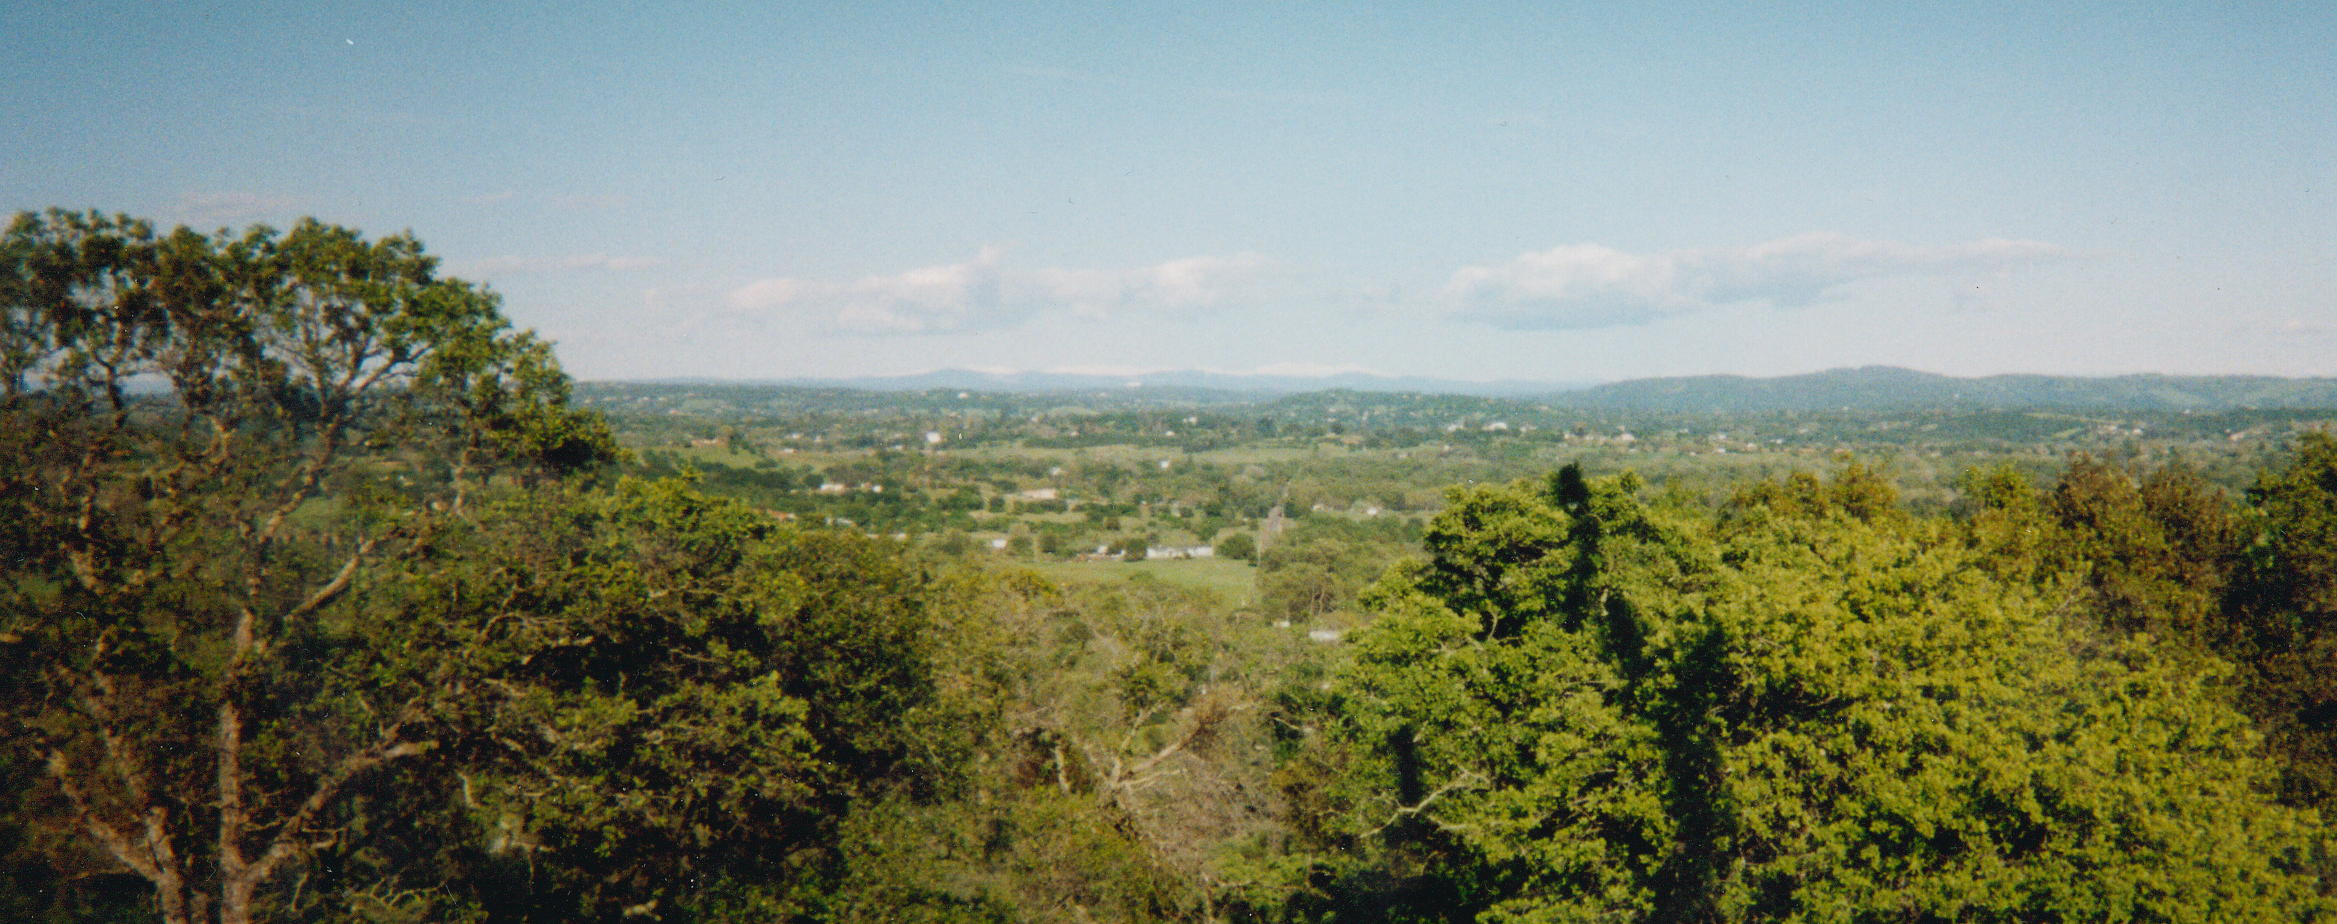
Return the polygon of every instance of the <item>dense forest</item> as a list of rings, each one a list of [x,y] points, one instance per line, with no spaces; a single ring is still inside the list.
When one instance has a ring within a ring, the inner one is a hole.
[[[1834,408],[1752,399],[1708,411],[1443,395],[1128,396],[570,382],[546,342],[509,326],[491,291],[441,274],[418,242],[322,224],[210,234],[90,213],[20,214],[0,239],[0,805],[0,919],[27,921],[1171,921],[2318,920],[2337,908],[2337,410],[2292,400],[2224,406]]]

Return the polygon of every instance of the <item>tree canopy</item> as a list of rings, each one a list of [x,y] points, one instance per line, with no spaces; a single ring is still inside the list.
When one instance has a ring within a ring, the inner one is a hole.
[[[508,326],[489,291],[438,274],[418,242],[305,221],[288,231],[159,234],[134,219],[58,212],[17,217],[0,243],[0,558],[0,672],[14,679],[1,709],[15,766],[90,853],[84,863],[138,876],[166,921],[314,918],[400,908],[438,918],[481,912],[562,920],[662,913],[687,894],[750,908],[785,905],[789,864],[761,858],[819,847],[831,815],[872,780],[907,774],[926,748],[904,737],[922,700],[919,581],[888,556],[846,541],[788,537],[759,515],[672,484],[598,484],[592,470],[619,453],[603,420],[568,406],[568,383],[544,342]],[[745,891],[720,885],[743,851],[766,880]]]
[[[2319,838],[2313,815],[2278,805],[2251,727],[2210,676],[2135,641],[2103,637],[2061,614],[2072,597],[1988,577],[1964,543],[1940,527],[1860,517],[1865,501],[1831,507],[1791,482],[1769,496],[1786,499],[1721,532],[1703,514],[1642,503],[1629,480],[1588,481],[1570,467],[1545,483],[1457,490],[1426,536],[1427,558],[1393,573],[1367,597],[1381,618],[1364,631],[1303,792],[1321,841],[1345,848],[1315,874],[1322,899],[1368,918],[1517,920],[1973,919],[2293,920],[2324,909],[2305,870]]]

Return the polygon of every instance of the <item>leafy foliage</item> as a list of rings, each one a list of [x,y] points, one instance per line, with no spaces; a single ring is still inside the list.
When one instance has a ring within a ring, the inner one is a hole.
[[[1332,516],[1311,516],[1299,519],[1275,541],[1257,552],[1260,605],[1273,617],[1297,623],[1312,622],[1345,608],[1358,591],[1405,552],[1411,536],[1408,527],[1398,520],[1350,520]]]
[[[1041,921],[1218,919],[1229,891],[1252,874],[1236,853],[1245,848],[1268,850],[1277,826],[1267,782],[1271,757],[1258,706],[1272,684],[1295,673],[1296,637],[1226,613],[1210,596],[1152,581],[1056,586],[1027,571],[959,571],[945,580],[955,619],[940,632],[939,681],[973,739],[952,798],[929,801],[898,799],[854,814],[841,838],[848,874],[822,902],[820,914],[838,920]]]
[[[2318,431],[2301,439],[2294,459],[2286,467],[2264,473],[2247,493],[2247,542],[2241,554],[2243,565],[2231,591],[2229,647],[2249,672],[2248,701],[2265,723],[2277,751],[2289,759],[2288,787],[2294,797],[2337,811],[2337,437]]]
[[[671,483],[561,481],[616,454],[600,418],[565,407],[568,386],[542,342],[508,329],[487,292],[436,276],[410,237],[372,241],[321,223],[217,239],[183,230],[161,238],[132,220],[55,213],[17,218],[6,237],[0,423],[8,599],[0,656],[19,687],[5,704],[11,768],[37,768],[43,838],[69,831],[111,865],[144,880],[164,920],[412,916],[571,919],[793,908],[790,890],[816,878],[846,805],[937,774],[949,761],[926,728],[922,580],[897,554],[850,536],[781,534],[760,514]],[[63,840],[43,852],[81,866]]]
[[[5,666],[27,686],[5,706],[11,735],[67,804],[70,817],[111,859],[149,882],[166,919],[246,920],[260,906],[259,891],[340,830],[334,815],[363,779],[432,747],[423,725],[446,687],[427,665],[358,689],[316,664],[344,646],[368,589],[423,553],[497,474],[532,476],[590,465],[615,451],[604,423],[564,406],[567,385],[541,342],[509,331],[487,292],[433,275],[433,261],[407,236],[369,242],[348,230],[306,221],[283,235],[262,227],[236,238],[181,230],[159,237],[142,221],[52,212],[15,218],[0,245],[0,511],[6,571]]]
[[[2203,677],[2138,645],[2100,641],[2024,586],[1988,580],[1959,541],[1932,528],[1801,510],[1716,541],[1694,513],[1644,506],[1623,482],[1589,483],[1570,469],[1544,485],[1460,490],[1429,532],[1430,560],[1392,575],[1371,596],[1381,620],[1366,630],[1316,759],[1327,767],[1310,795],[1327,854],[1316,881],[1329,907],[1385,909],[1386,919],[1588,920],[1618,916],[1676,919],[1797,917],[2291,919],[2321,908],[2302,867],[2316,845],[2311,816],[2273,805],[2248,724]]]
[[[896,792],[921,793],[920,780],[943,779],[953,752],[926,734],[932,724],[924,580],[885,544],[846,535],[785,533],[741,505],[706,497],[679,483],[625,481],[608,490],[532,492],[483,513],[474,542],[452,547],[402,593],[392,625],[429,627],[434,639],[382,640],[373,651],[425,646],[464,652],[473,694],[448,705],[436,773],[453,781],[478,854],[416,871],[423,881],[452,883],[458,900],[501,919],[563,920],[786,913],[825,875],[838,823],[854,803]]]

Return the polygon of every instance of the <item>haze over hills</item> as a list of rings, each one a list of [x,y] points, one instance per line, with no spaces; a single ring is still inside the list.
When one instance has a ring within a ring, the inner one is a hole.
[[[2097,377],[2014,374],[1964,378],[1886,366],[1865,366],[1770,378],[1718,375],[1638,379],[1594,385],[1573,382],[1475,381],[1346,373],[1323,376],[1251,374],[1180,370],[1121,375],[950,369],[905,376],[719,382],[724,384],[898,392],[945,390],[1032,394],[1065,394],[1146,391],[1156,400],[1207,401],[1337,390],[1529,399],[1585,409],[1687,412],[1887,411],[1921,409],[2083,408],[2169,411],[2337,407],[2337,378],[2289,378],[2265,376],[2187,376],[2148,374]],[[664,380],[713,384],[717,380]]]
[[[2154,374],[2090,377],[2017,374],[1962,378],[1885,366],[1867,366],[1772,378],[1721,375],[1628,380],[1554,396],[1553,401],[1586,408],[1676,411],[1749,412],[1848,410],[2083,408],[2169,411],[2337,407],[2337,379],[2254,376],[2181,376]]]
[[[1118,375],[1090,373],[1026,371],[1006,372],[959,369],[944,369],[918,374],[894,376],[773,380],[762,384],[878,391],[917,391],[948,389],[1035,394],[1088,392],[1135,388],[1192,390],[1237,395],[1288,394],[1341,389],[1369,392],[1398,392],[1505,397],[1536,396],[1588,387],[1592,382],[1509,381],[1474,381],[1411,377],[1394,377],[1347,371],[1323,376],[1234,373],[1199,370],[1167,370]]]

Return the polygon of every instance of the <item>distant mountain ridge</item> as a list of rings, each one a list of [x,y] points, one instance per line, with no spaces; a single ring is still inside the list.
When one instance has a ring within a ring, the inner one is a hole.
[[[1343,389],[1368,392],[1404,392],[1502,397],[1541,395],[1589,386],[1590,382],[1562,383],[1527,381],[1473,381],[1347,373],[1319,376],[1240,374],[1194,370],[1168,370],[1125,375],[1037,372],[996,372],[961,369],[947,369],[910,375],[845,378],[803,378],[772,380],[761,384],[888,391],[958,390],[1027,393],[1071,393],[1132,388],[1182,389],[1233,394],[1288,394]]]
[[[1964,378],[1888,366],[1864,366],[1769,378],[1721,375],[1635,379],[1603,384],[1510,380],[1489,382],[1347,373],[1324,376],[1245,374],[1184,370],[1119,375],[950,369],[902,376],[741,380],[667,379],[667,383],[753,385],[886,392],[956,391],[1064,395],[1147,392],[1149,400],[1215,402],[1342,390],[1371,393],[1409,393],[1531,400],[1587,410],[1726,413],[1851,411],[2069,409],[2181,411],[2337,408],[2337,378],[2293,378],[2241,375],[2197,376],[2138,374],[2099,377],[2014,374]]]
[[[1885,366],[1866,366],[1771,378],[1722,375],[1643,379],[1609,383],[1552,397],[1555,403],[1592,409],[1738,413],[1751,412],[1864,410],[2070,408],[2177,411],[2194,410],[2337,408],[2337,379],[2258,376],[2185,376],[2146,374],[2094,377],[2015,374],[1962,378]]]

